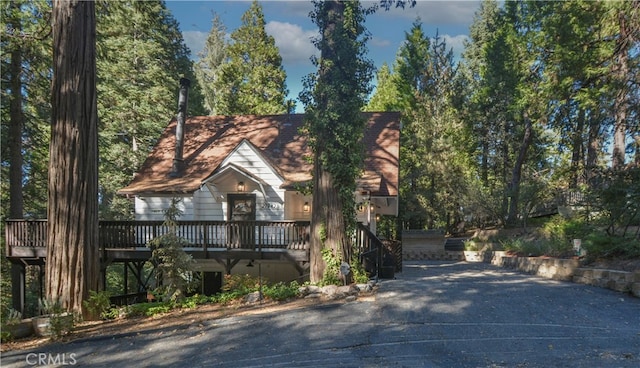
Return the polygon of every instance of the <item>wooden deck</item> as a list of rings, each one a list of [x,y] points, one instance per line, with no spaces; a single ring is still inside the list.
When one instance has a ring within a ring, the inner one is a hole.
[[[201,221],[179,221],[173,230],[161,221],[99,221],[99,246],[103,262],[109,263],[114,261],[133,260],[148,260],[152,254],[148,245],[150,241],[173,231],[184,240],[184,250],[197,259],[272,259],[289,260],[295,262],[309,262],[309,223],[288,221],[276,222],[258,221],[236,222]],[[7,220],[5,225],[6,257],[12,261],[36,264],[43,262],[46,257],[47,231],[47,220]]]
[[[283,261],[293,265],[301,277],[308,271],[310,264],[309,235],[309,222],[282,221],[278,222],[254,221],[246,222],[180,221],[172,228],[159,221],[100,221],[98,243],[104,287],[107,285],[106,270],[111,263],[123,263],[123,292],[118,298],[128,299],[130,291],[128,273],[133,279],[135,296],[146,294],[149,287],[149,275],[144,275],[143,267],[151,258],[151,249],[148,245],[150,241],[169,233],[173,232],[184,241],[183,249],[195,259],[208,259],[213,260],[223,266],[226,274],[231,274],[231,270],[242,260],[260,260]],[[5,220],[6,257],[12,262],[11,269],[13,308],[20,311],[25,311],[26,280],[25,265],[37,265],[42,269],[46,259],[47,237],[47,220]],[[353,239],[356,249],[366,270],[383,278],[383,246],[380,240],[360,223]]]

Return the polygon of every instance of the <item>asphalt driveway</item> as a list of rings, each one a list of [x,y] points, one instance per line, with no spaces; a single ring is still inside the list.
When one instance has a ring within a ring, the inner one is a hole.
[[[159,331],[110,338],[80,340],[65,344],[56,344],[29,351],[15,351],[2,354],[2,367],[26,367],[52,363],[57,366],[102,367],[381,367],[640,367],[640,299],[609,290],[574,283],[554,281],[478,263],[407,262],[396,280],[381,280],[375,300],[335,303],[284,312],[226,318]]]

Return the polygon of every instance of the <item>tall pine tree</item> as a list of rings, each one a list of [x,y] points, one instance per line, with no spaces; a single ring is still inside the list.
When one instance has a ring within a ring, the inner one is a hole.
[[[212,21],[212,27],[206,41],[203,50],[198,54],[199,59],[195,66],[195,71],[197,79],[202,89],[204,97],[204,105],[210,115],[218,115],[222,113],[217,109],[220,105],[219,101],[224,89],[221,85],[220,80],[222,72],[222,67],[227,60],[227,43],[225,39],[226,35],[226,28],[216,13]]]
[[[213,111],[218,114],[228,115],[241,114],[281,114],[287,112],[289,104],[285,100],[288,93],[285,82],[286,74],[282,66],[282,59],[275,44],[275,39],[266,33],[264,16],[261,5],[255,0],[248,10],[242,15],[242,25],[231,34],[231,44],[226,48],[227,61],[222,65],[219,82],[205,87],[210,91],[216,91],[217,95],[213,102]],[[212,63],[205,66],[216,71],[218,66]],[[213,27],[212,32],[220,32]]]
[[[98,2],[97,26],[99,51],[97,59],[100,124],[100,203],[101,217],[107,219],[124,219],[132,215],[129,201],[114,194],[127,184],[146,157],[169,120],[174,116],[180,77],[185,77],[194,81],[189,96],[189,115],[204,115],[202,95],[199,90],[186,47],[177,23],[161,1],[132,1],[117,2],[103,1]]]

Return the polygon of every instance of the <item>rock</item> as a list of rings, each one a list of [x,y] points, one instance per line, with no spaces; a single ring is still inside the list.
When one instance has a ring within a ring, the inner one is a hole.
[[[327,285],[321,288],[322,295],[323,294],[327,296],[327,297],[331,299],[337,297],[336,293],[337,295],[338,286],[334,285]]]
[[[350,295],[345,298],[346,303],[347,302],[353,302],[357,300],[357,296],[355,295]]]
[[[336,294],[340,297],[344,297],[352,295],[357,295],[359,292],[359,288],[355,285],[347,285],[345,286],[341,286],[337,288]]]
[[[244,302],[247,303],[253,303],[257,302],[261,300],[261,295],[259,291],[257,291],[246,295],[244,298]]]

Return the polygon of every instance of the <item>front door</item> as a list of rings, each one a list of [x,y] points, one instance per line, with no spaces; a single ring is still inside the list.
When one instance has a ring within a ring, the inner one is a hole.
[[[256,207],[256,194],[228,194],[228,221],[230,222],[229,233],[232,247],[251,248],[255,248],[255,233]]]

